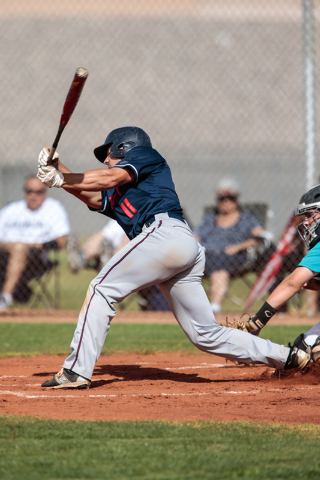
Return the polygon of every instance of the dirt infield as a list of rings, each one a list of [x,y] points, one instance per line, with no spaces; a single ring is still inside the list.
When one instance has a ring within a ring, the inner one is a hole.
[[[64,356],[44,356],[6,358],[0,359],[0,414],[28,415],[44,418],[94,420],[152,420],[156,419],[179,420],[191,420],[244,421],[286,423],[305,423],[320,424],[320,367],[311,366],[304,374],[299,373],[290,379],[272,378],[273,370],[265,367],[236,365],[215,356],[199,352],[198,354],[169,353],[159,353],[151,355],[117,354],[99,357],[94,373],[91,388],[87,390],[45,390],[41,388],[41,383],[56,373],[61,368]],[[77,312],[12,311],[1,314],[0,321],[29,322],[59,322],[76,323]],[[172,313],[119,313],[114,321],[120,323],[175,323]],[[315,324],[320,318],[294,317],[283,315],[274,320],[273,324]],[[225,314],[217,318],[218,323],[225,323]]]
[[[132,354],[104,356],[100,358],[95,369],[91,388],[83,390],[43,390],[39,384],[57,372],[63,361],[62,356],[38,356],[31,358],[10,358],[0,359],[0,415],[7,414],[29,415],[44,418],[91,420],[152,420],[156,419],[183,420],[251,421],[258,422],[293,423],[307,423],[320,424],[319,398],[320,392],[320,367],[312,367],[305,375],[297,374],[291,379],[271,378],[272,370],[265,367],[250,367],[238,366],[212,355],[204,354],[195,355],[159,353],[154,355],[136,355]]]

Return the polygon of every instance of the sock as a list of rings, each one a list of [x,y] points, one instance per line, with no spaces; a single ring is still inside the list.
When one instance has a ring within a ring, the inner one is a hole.
[[[12,295],[7,293],[3,293],[2,295],[3,297],[10,306],[12,302]]]
[[[317,324],[312,327],[309,331],[304,334],[304,339],[307,344],[311,346],[314,344],[317,337],[320,336],[320,322],[317,323]]]
[[[220,313],[221,309],[221,305],[217,303],[212,302],[211,305],[212,311],[215,313]]]
[[[308,337],[304,336],[304,339],[307,345],[312,346],[313,346],[315,342],[318,337],[318,335],[309,335],[307,336]]]

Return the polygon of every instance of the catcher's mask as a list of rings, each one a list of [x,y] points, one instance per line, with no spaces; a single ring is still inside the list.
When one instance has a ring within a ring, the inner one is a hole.
[[[107,156],[107,150],[110,145],[110,152],[114,157],[121,158],[125,157],[126,153],[133,148],[137,146],[143,146],[152,147],[151,141],[149,136],[141,128],[135,127],[121,127],[110,132],[106,138],[104,144],[94,149],[94,154],[99,161],[103,163]]]
[[[304,220],[297,226],[297,230],[309,250],[315,246],[320,240],[320,185],[317,185],[304,194],[300,199],[298,207],[296,208],[295,215],[297,216],[304,215]]]

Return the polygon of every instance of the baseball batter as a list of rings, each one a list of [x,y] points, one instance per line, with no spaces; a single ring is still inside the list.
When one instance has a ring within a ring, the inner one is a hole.
[[[117,220],[131,241],[111,258],[94,280],[90,283],[86,297],[71,344],[71,353],[66,359],[60,372],[41,386],[48,388],[89,388],[94,367],[103,347],[111,322],[116,313],[114,305],[133,292],[157,284],[163,292],[176,319],[192,343],[202,351],[245,363],[261,363],[279,369],[303,368],[311,359],[310,354],[295,347],[289,348],[259,338],[242,331],[221,326],[216,323],[210,304],[201,282],[205,264],[204,248],[197,242],[191,230],[183,218],[183,214],[167,162],[152,146],[149,136],[141,129],[136,127],[122,127],[112,131],[107,137],[104,144],[94,150],[95,156],[106,168],[87,171],[83,173],[72,173],[56,156],[53,166],[47,166],[48,148],[42,150],[39,155],[38,178],[48,186],[62,188],[84,202],[92,210]]]

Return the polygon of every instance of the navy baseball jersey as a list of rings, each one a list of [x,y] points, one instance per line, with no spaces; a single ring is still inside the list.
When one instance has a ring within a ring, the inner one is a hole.
[[[139,146],[131,149],[113,168],[130,168],[134,173],[135,177],[135,181],[123,185],[115,188],[102,191],[102,207],[97,211],[117,221],[130,239],[135,238],[142,230],[143,225],[155,214],[169,212],[174,216],[183,220],[182,211],[172,178],[171,171],[166,161],[155,149],[149,147]]]

